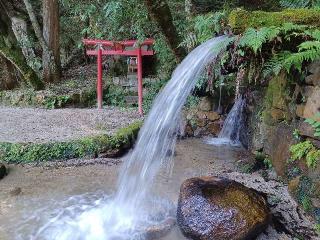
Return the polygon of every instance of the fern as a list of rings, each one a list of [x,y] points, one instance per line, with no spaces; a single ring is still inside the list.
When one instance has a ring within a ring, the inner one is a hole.
[[[258,30],[257,30],[253,28],[249,28],[244,34],[239,43],[240,48],[241,47],[245,47],[251,49],[256,55],[258,51],[260,51],[262,47],[265,43],[275,39],[278,35],[280,32],[280,28],[276,27],[264,27]]]
[[[306,162],[308,167],[311,168],[316,168],[318,163],[320,159],[320,150],[312,149],[314,150],[309,151],[307,155],[306,156]]]
[[[285,61],[284,64],[285,69],[289,72],[292,67],[293,67],[300,71],[301,73],[302,66],[304,62],[309,62],[314,61],[320,59],[320,41],[306,41],[299,45],[299,52],[291,54]]]
[[[294,145],[290,147],[291,157],[293,161],[298,160],[300,160],[307,155],[309,151],[311,151],[314,147],[310,141],[305,141]]]
[[[284,67],[284,64],[286,60],[292,53],[288,51],[284,51],[275,55],[269,60],[264,64],[262,72],[263,77],[267,77],[273,75],[278,75]]]
[[[320,137],[320,121],[312,119],[313,118],[309,118],[304,121],[311,125],[314,129],[315,133],[314,134],[315,137]],[[320,112],[319,112],[314,116],[320,118]]]
[[[302,25],[296,24],[289,22],[283,24],[281,29],[284,34],[286,34],[290,32],[296,32],[300,31],[300,32],[305,30],[309,27],[306,25]]]
[[[213,14],[212,13],[204,15],[200,15],[195,17],[192,22],[193,26],[192,25],[193,31],[189,33],[187,33],[187,34],[182,41],[179,46],[185,47],[190,50],[211,38],[215,35],[223,33],[224,27],[224,22],[227,22],[227,16],[226,12],[217,12]]]

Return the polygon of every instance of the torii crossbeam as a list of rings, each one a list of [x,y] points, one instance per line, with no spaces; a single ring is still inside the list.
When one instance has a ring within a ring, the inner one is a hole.
[[[137,67],[138,89],[138,100],[139,114],[143,115],[142,103],[143,99],[143,94],[142,71],[142,56],[149,56],[154,55],[154,51],[149,49],[154,43],[154,39],[148,39],[141,43],[136,40],[121,41],[117,42],[112,41],[102,40],[84,39],[83,42],[85,46],[95,47],[95,49],[87,49],[86,53],[90,56],[97,56],[97,103],[98,109],[102,108],[103,91],[102,74],[102,56],[105,55],[135,56],[137,57]]]

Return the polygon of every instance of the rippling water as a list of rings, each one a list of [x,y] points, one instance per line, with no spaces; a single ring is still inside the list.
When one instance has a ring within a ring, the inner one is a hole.
[[[227,38],[223,36],[209,40],[191,52],[175,70],[171,79],[156,99],[150,112],[139,134],[136,146],[125,161],[119,177],[117,192],[111,196],[107,196],[103,193],[76,196],[45,209],[40,209],[25,220],[24,224],[16,229],[16,239],[73,240],[116,240],[143,239],[146,230],[167,220],[175,217],[175,207],[168,201],[150,194],[156,177],[161,170],[171,174],[173,163],[172,159],[176,140],[177,128],[181,110],[187,98],[194,86],[199,76],[208,62],[214,60],[219,52],[213,50]],[[31,223],[41,227],[37,229],[30,228]],[[29,225],[30,230],[27,234],[23,228]],[[18,233],[23,231],[23,235]]]

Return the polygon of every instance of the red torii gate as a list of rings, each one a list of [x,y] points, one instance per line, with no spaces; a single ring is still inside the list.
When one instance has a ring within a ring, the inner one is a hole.
[[[138,88],[138,100],[139,112],[142,116],[143,112],[142,105],[143,98],[142,73],[142,56],[149,56],[154,55],[154,50],[149,50],[149,46],[152,46],[154,43],[154,39],[148,39],[141,43],[136,40],[120,41],[116,42],[104,40],[100,40],[84,39],[83,42],[85,46],[96,46],[97,48],[93,50],[86,50],[87,55],[92,56],[97,56],[97,101],[98,109],[102,108],[103,91],[102,76],[102,55],[112,55],[133,56],[137,56],[137,66]],[[131,50],[126,50],[126,47],[130,47],[134,49]],[[147,46],[146,50],[142,49],[143,46]]]

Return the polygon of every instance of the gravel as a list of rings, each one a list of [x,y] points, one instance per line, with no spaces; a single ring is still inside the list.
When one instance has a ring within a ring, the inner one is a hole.
[[[121,109],[114,107],[107,107],[101,110],[93,109],[71,109],[73,108],[49,110],[44,109],[24,108],[0,107],[0,142],[23,143],[42,143],[56,141],[66,141],[73,140],[88,136],[93,136],[103,134],[113,134],[119,129],[125,127],[141,118],[136,109]]]

